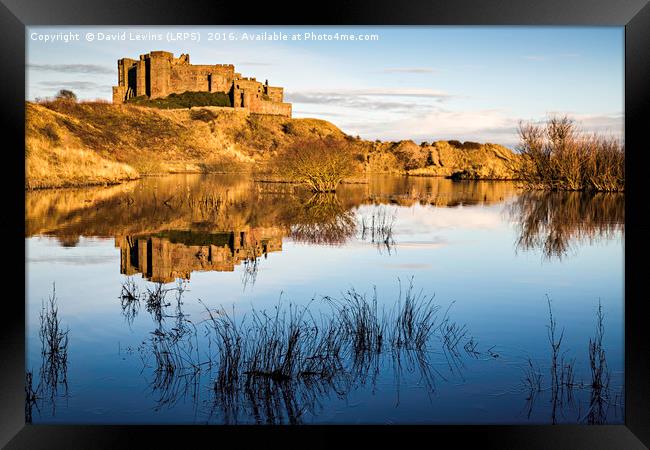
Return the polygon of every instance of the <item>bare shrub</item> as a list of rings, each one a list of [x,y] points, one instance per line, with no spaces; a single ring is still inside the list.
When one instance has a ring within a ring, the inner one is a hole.
[[[549,118],[545,125],[530,123],[520,123],[519,128],[520,143],[518,149],[522,157],[516,171],[519,179],[523,181],[526,187],[534,189],[563,190],[623,191],[625,179],[624,169],[625,161],[624,146],[615,138],[594,134],[581,133],[576,127],[574,121],[566,116]]]
[[[277,175],[308,186],[313,192],[334,192],[342,180],[353,173],[355,165],[354,156],[351,145],[347,141],[337,139],[329,136],[325,138],[306,138],[297,140],[285,150],[275,164],[274,171]]]

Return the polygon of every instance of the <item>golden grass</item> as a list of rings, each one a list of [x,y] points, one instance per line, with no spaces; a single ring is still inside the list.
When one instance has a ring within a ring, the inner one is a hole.
[[[26,102],[26,188],[38,188],[113,183],[142,176],[172,173],[230,173],[254,171],[263,172],[280,160],[282,155],[297,142],[319,138],[345,140],[354,151],[356,167],[366,173],[392,173],[447,176],[466,170],[473,178],[513,178],[508,166],[516,156],[506,148],[490,144],[481,144],[474,148],[457,148],[444,141],[422,146],[409,141],[394,142],[371,142],[348,136],[330,122],[317,119],[292,119],[281,116],[250,114],[245,110],[219,107],[204,107],[167,110],[130,105],[116,105],[104,102],[80,102],[56,100],[39,103]]]
[[[109,159],[90,149],[78,138],[60,125],[62,120],[68,120],[71,127],[80,127],[81,123],[66,118],[54,112],[47,113],[27,107],[26,140],[26,170],[25,185],[26,189],[106,184],[115,184],[127,180],[137,179],[140,175],[137,170],[127,164]]]
[[[40,152],[32,147],[26,160],[26,179],[25,188],[30,189],[105,184],[115,184],[124,181],[139,178],[139,172],[129,165],[108,160],[99,156],[91,151],[75,148],[50,148]]]

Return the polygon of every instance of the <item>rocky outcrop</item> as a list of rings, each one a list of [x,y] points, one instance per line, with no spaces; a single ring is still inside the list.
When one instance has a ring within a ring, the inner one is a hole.
[[[443,176],[458,179],[486,179],[505,180],[514,178],[514,168],[517,162],[518,156],[507,148],[496,144],[483,144],[468,142],[462,144],[457,141],[437,141],[431,144],[425,144],[419,145],[412,141],[408,140],[395,143],[375,143],[374,147],[369,151],[367,159],[368,172],[402,172],[410,175],[431,176]]]

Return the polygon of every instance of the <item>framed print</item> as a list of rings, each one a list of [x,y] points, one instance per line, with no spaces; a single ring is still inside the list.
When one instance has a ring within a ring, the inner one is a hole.
[[[9,265],[6,324],[3,328],[2,443],[9,448],[101,448],[177,446],[197,437],[242,446],[403,445],[413,439],[493,448],[648,448],[648,347],[642,310],[645,243],[642,198],[646,154],[643,117],[648,113],[650,7],[643,0],[589,6],[586,2],[462,2],[453,6],[424,2],[323,5],[317,13],[270,4],[64,1],[53,3],[3,1],[2,22],[5,63],[2,103],[7,146],[6,203],[2,226],[17,250],[6,253],[26,262]]]

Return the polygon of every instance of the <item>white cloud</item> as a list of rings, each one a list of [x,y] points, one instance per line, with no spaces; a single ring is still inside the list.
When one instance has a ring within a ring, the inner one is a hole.
[[[417,113],[415,114],[401,115],[392,120],[350,123],[350,128],[354,128],[354,132],[371,139],[402,140],[400,139],[428,140],[457,139],[484,142],[488,141],[505,145],[513,145],[516,141],[517,120],[509,116],[503,111],[495,109],[489,109],[469,111],[453,111],[441,109],[431,110],[424,114]]]
[[[576,121],[579,127],[588,132],[596,132],[602,134],[610,134],[615,137],[623,138],[624,134],[624,118],[622,114],[602,115],[593,115],[584,114],[580,115],[574,115],[572,116]]]
[[[37,83],[41,86],[45,88],[68,89],[86,91],[94,91],[100,89],[110,89],[110,85],[105,85],[97,83],[90,81],[64,81],[49,80]]]
[[[35,71],[47,71],[63,73],[73,73],[96,74],[111,74],[116,73],[116,69],[106,66],[94,64],[29,64],[27,69]]]
[[[286,98],[296,103],[338,103],[342,99],[348,99],[362,97],[396,97],[419,98],[431,98],[439,100],[450,98],[451,95],[443,91],[425,88],[372,88],[368,89],[346,89],[323,91],[290,91],[286,93]]]
[[[498,109],[484,109],[457,111],[422,104],[391,110],[387,107],[382,109],[379,103],[375,109],[379,110],[373,120],[368,120],[370,113],[361,117],[354,115],[346,115],[337,123],[347,132],[354,135],[358,134],[367,139],[397,140],[410,139],[417,141],[426,141],[456,139],[463,141],[491,142],[513,148],[519,143],[518,126],[520,120],[531,120],[528,118],[516,117],[509,111]],[[586,132],[594,132],[620,138],[624,137],[624,119],[622,114],[580,114],[569,111],[562,112],[549,112],[546,116],[533,118],[534,122],[543,123],[548,116],[565,114],[574,119],[580,129]]]

